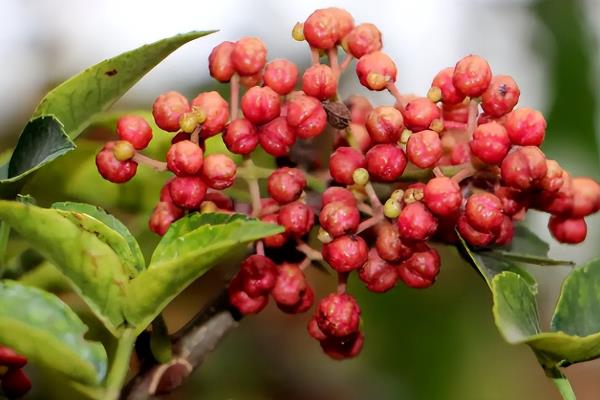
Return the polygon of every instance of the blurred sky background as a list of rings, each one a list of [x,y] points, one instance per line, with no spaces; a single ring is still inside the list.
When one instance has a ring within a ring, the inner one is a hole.
[[[33,109],[46,91],[84,68],[119,53],[174,34],[194,30],[220,29],[217,33],[184,46],[156,68],[115,105],[114,109],[149,108],[156,95],[171,89],[194,95],[193,90],[215,86],[207,71],[207,55],[216,44],[248,35],[261,37],[269,48],[269,58],[286,57],[304,66],[310,62],[306,44],[292,41],[290,33],[295,22],[304,20],[315,8],[340,5],[352,13],[357,22],[374,22],[383,33],[384,49],[398,65],[398,86],[403,92],[425,94],[435,73],[471,52],[486,57],[495,72],[513,76],[521,88],[520,105],[539,108],[546,114],[549,125],[544,151],[576,174],[600,177],[599,149],[600,83],[599,77],[600,0],[498,0],[328,1],[166,1],[0,0],[0,150],[13,146]],[[487,290],[474,272],[456,264],[443,273],[435,288],[426,294],[404,289],[376,298],[356,286],[363,300],[367,335],[365,354],[358,360],[341,364],[322,359],[317,345],[304,336],[303,321],[297,322],[272,311],[244,323],[209,360],[187,387],[188,398],[243,399],[285,398],[372,399],[552,399],[559,398],[527,348],[505,345],[493,327]],[[574,247],[556,245],[546,230],[547,216],[536,214],[527,222],[552,244],[552,255],[580,262],[599,255],[600,229],[598,216],[588,219],[589,235],[586,244]],[[568,368],[580,400],[600,398],[600,362]],[[540,306],[543,314],[550,314],[560,282],[569,269],[533,270],[540,283]],[[347,74],[341,93],[366,92],[356,84],[353,74]],[[375,103],[391,102],[391,96],[383,92],[371,97]],[[184,398],[181,393],[171,398]]]

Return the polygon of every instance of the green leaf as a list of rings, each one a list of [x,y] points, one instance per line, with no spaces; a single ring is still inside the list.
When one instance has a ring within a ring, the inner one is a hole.
[[[128,302],[124,304],[124,310],[127,320],[140,329],[144,329],[174,297],[218,262],[234,254],[236,249],[247,243],[282,232],[283,228],[277,225],[269,224],[240,215],[210,214],[201,214],[195,213],[183,218],[172,225],[155,250],[149,268],[130,282]]]
[[[0,281],[0,342],[29,358],[30,362],[60,372],[77,381],[88,384],[99,384],[105,376],[107,367],[107,358],[105,350],[101,343],[84,340],[84,335],[88,328],[67,305],[55,296],[38,289],[21,285],[12,281]]]
[[[73,139],[77,138],[97,113],[104,111],[108,108],[148,72],[172,52],[187,42],[214,32],[215,31],[195,31],[178,35],[149,44],[99,63],[70,78],[48,93],[41,101],[23,132],[14,150],[8,165],[0,167],[0,182],[7,183],[18,180],[63,154],[74,149]],[[18,185],[8,185],[2,189],[6,197],[19,189]]]
[[[510,245],[501,248],[508,252],[521,254],[534,256],[547,257],[549,250],[549,245],[538,236],[526,227],[520,224],[516,224],[514,232],[514,237]]]
[[[89,204],[70,202],[59,202],[52,204],[52,208],[70,212],[65,215],[70,215],[76,218],[76,223],[84,224],[86,220],[87,222],[96,220],[105,225],[113,231],[116,235],[111,234],[109,237],[103,238],[124,261],[129,268],[129,272],[133,276],[145,269],[145,261],[138,243],[126,226],[112,215],[107,213],[104,209]],[[82,219],[80,216],[81,212],[91,218]],[[105,228],[101,232],[108,232]]]
[[[128,271],[120,258],[115,252],[102,238],[110,237],[115,232],[96,219],[97,224],[92,224],[92,218],[84,214],[53,209],[46,209],[18,202],[0,201],[0,218],[8,224],[60,270],[71,282],[76,290],[105,325],[116,336],[119,328],[124,322],[121,306],[122,300],[125,296],[128,279]]]

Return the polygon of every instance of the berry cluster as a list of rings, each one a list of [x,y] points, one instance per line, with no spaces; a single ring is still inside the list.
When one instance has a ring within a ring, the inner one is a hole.
[[[11,349],[0,345],[0,378],[2,393],[9,398],[18,398],[24,396],[31,388],[31,383],[29,379],[22,369],[27,363],[27,358],[18,354]]]
[[[400,281],[413,289],[432,286],[440,270],[441,258],[431,242],[457,243],[459,235],[474,247],[501,246],[512,242],[514,221],[522,220],[528,208],[550,212],[549,230],[559,242],[575,244],[586,237],[585,217],[600,210],[600,185],[590,178],[572,177],[555,161],[547,159],[540,149],[547,127],[541,112],[528,108],[515,108],[521,91],[511,76],[493,74],[486,60],[472,54],[436,74],[425,97],[402,95],[395,84],[397,71],[394,61],[382,51],[382,35],[372,23],[356,24],[350,13],[338,8],[319,9],[293,28],[292,37],[309,45],[312,63],[299,77],[298,67],[286,59],[267,60],[267,49],[261,40],[251,37],[219,44],[209,55],[210,76],[230,86],[231,94],[229,104],[216,92],[200,93],[191,103],[182,95],[172,91],[159,96],[152,107],[155,121],[161,129],[175,134],[164,164],[139,153],[152,138],[151,130],[141,117],[125,116],[116,123],[120,141],[107,143],[97,157],[98,168],[103,177],[119,184],[133,177],[139,162],[176,174],[161,191],[160,200],[150,220],[150,229],[161,235],[186,212],[227,212],[247,210],[253,217],[285,227],[285,232],[255,242],[255,252],[246,259],[228,287],[230,302],[243,314],[255,314],[265,308],[271,296],[283,313],[304,313],[312,307],[315,295],[303,271],[314,261],[325,262],[337,273],[337,290],[318,301],[307,332],[318,341],[326,354],[336,359],[355,357],[365,341],[360,328],[360,306],[345,288],[349,274],[354,271],[371,292],[387,292]],[[309,173],[293,166],[289,156],[297,140],[308,141],[326,132],[333,136],[334,147],[327,166],[332,180],[316,205],[307,194]],[[357,80],[370,91],[386,90],[395,98],[392,105],[374,106],[364,96],[352,95],[343,103],[338,101],[338,81],[355,59]],[[266,181],[268,197],[262,197],[250,155],[259,146],[285,166],[272,171]],[[239,167],[225,154],[203,155],[204,139],[219,134],[229,151],[246,158]],[[252,206],[234,202],[222,192],[233,184],[237,174],[248,183]],[[309,233],[314,232],[319,246],[309,246]],[[340,60],[338,51],[341,47],[346,55]],[[288,257],[276,264],[282,253]]]

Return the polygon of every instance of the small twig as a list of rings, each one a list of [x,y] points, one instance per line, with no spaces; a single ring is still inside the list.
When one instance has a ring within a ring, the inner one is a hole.
[[[353,59],[353,57],[351,54],[347,53],[344,59],[340,65],[340,73],[343,73],[347,68],[349,66]]]
[[[405,98],[400,92],[395,83],[395,82],[391,81],[387,83],[386,87],[388,91],[393,95],[396,100],[396,107],[400,109],[400,111],[404,111],[404,110],[406,106],[407,102]]]
[[[341,74],[341,72],[338,57],[337,47],[334,47],[328,50],[328,59],[329,57],[330,66],[336,78],[338,81]]]
[[[157,171],[161,172],[167,170],[167,163],[156,160],[142,154],[138,152],[136,152],[133,157],[132,160],[138,163],[139,164],[144,164],[152,168]]]
[[[261,205],[260,188],[258,184],[258,180],[253,177],[244,177],[248,185],[252,203],[252,216],[255,217],[259,216],[261,211]],[[254,166],[254,164],[251,158],[247,158],[244,162],[244,166],[251,170]]]
[[[259,255],[263,255],[263,257],[265,253],[264,244],[262,240],[260,240],[256,242],[256,254]]]
[[[338,279],[337,292],[338,294],[342,294],[346,292],[347,287],[348,273],[338,273]]]
[[[196,144],[197,145],[199,145],[200,141],[199,132],[200,134],[201,127],[202,126],[198,125],[191,134],[190,137],[190,141]]]
[[[433,174],[437,177],[441,177],[445,176],[440,167],[438,166],[437,166],[433,168]]]
[[[304,270],[310,266],[312,262],[313,261],[309,258],[311,257],[306,257],[298,266],[300,270]]]
[[[357,203],[357,207],[362,213],[373,216],[372,215],[374,214],[373,208],[370,206],[362,202]]]
[[[467,134],[468,140],[472,140],[473,133],[476,127],[477,118],[478,114],[478,103],[475,99],[471,99],[469,103],[468,115],[467,128]]]
[[[375,209],[379,208],[383,205],[382,204],[377,195],[371,183],[369,181],[365,186],[365,191],[368,197],[372,207]]]
[[[451,178],[454,182],[459,183],[465,179],[466,179],[473,176],[477,172],[475,168],[470,164],[469,164],[455,174]]]
[[[238,74],[234,73],[230,81],[230,117],[232,121],[237,119],[238,115],[239,102],[240,82],[240,78]]]
[[[382,212],[380,211],[376,213],[376,214],[360,223],[357,230],[357,234],[362,232],[376,225],[382,221],[384,220],[384,216]]]
[[[319,50],[315,48],[312,47],[310,48],[311,52],[311,63],[312,65],[316,65],[320,64]]]
[[[321,252],[318,251],[314,249],[306,243],[302,241],[298,241],[297,243],[296,249],[301,252],[305,254],[310,260],[322,260],[323,258]]]

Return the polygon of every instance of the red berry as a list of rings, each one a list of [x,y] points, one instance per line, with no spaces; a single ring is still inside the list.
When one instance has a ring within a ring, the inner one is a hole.
[[[409,257],[413,251],[413,246],[409,246],[401,240],[397,226],[389,223],[378,225],[375,247],[379,255],[382,259],[391,263],[395,263],[403,261]]]
[[[466,163],[471,160],[471,152],[469,143],[465,142],[463,143],[458,143],[453,147],[451,151],[450,158],[451,165],[457,165]]]
[[[225,41],[215,47],[211,52],[208,59],[210,75],[215,79],[223,83],[229,82],[235,72],[235,69],[231,57],[235,44],[235,43],[229,41]]]
[[[302,90],[309,96],[315,97],[320,100],[326,100],[334,97],[337,93],[337,78],[330,66],[322,64],[316,64],[305,70],[302,79]]]
[[[367,152],[365,157],[366,163],[366,168],[374,181],[389,182],[397,180],[404,172],[407,162],[406,156],[403,150],[398,145],[392,144],[380,144],[373,147]]]
[[[95,160],[97,168],[102,177],[107,180],[114,183],[123,183],[128,181],[136,174],[137,168],[137,162],[132,160],[120,161],[116,159],[113,153],[113,148],[116,142],[109,142],[104,145],[102,150],[98,153]]]
[[[432,236],[437,229],[437,222],[435,218],[427,208],[420,202],[415,202],[405,206],[397,219],[398,230],[401,238],[410,241],[421,241],[426,240]]]
[[[424,196],[423,200],[428,209],[435,214],[441,216],[449,216],[455,213],[460,208],[462,201],[462,196],[460,186],[454,181],[447,177],[435,177],[427,183],[423,191]]]
[[[420,168],[430,168],[436,165],[443,153],[442,143],[437,132],[430,130],[422,130],[422,131],[411,134],[406,147],[406,154],[411,162]]]
[[[266,152],[275,157],[281,157],[287,155],[289,152],[296,139],[295,134],[291,127],[288,124],[285,117],[277,117],[272,121],[260,127],[258,134],[260,144]]]
[[[478,126],[473,133],[473,138],[470,144],[470,149],[473,154],[486,164],[500,164],[510,149],[511,143],[505,128],[497,122],[490,122]]]
[[[493,77],[489,86],[483,94],[481,104],[482,108],[489,116],[497,118],[502,116],[510,112],[518,102],[520,94],[520,89],[512,77],[505,75],[498,75]]]
[[[511,218],[505,215],[501,224],[494,242],[494,244],[499,246],[503,246],[507,245],[511,243],[514,236],[514,225]]]
[[[9,398],[19,398],[25,395],[31,388],[31,382],[27,376],[21,368],[13,368],[15,369],[10,369],[2,376],[1,383],[1,387],[4,395],[5,395]]]
[[[565,217],[569,216],[572,212],[574,201],[574,193],[572,187],[572,179],[568,173],[564,170],[563,177],[563,184],[559,190],[553,192],[543,191],[537,193],[533,199],[533,206],[537,209],[556,215],[559,215]]]
[[[435,120],[439,120],[441,116],[440,110],[437,105],[427,98],[423,97],[418,97],[408,102],[403,111],[404,122],[407,128],[414,132],[429,129],[431,125]]]
[[[342,273],[358,269],[365,263],[368,257],[368,247],[366,243],[360,236],[352,235],[346,235],[335,238],[333,241],[323,245],[322,254],[325,261],[335,270]]]
[[[294,89],[298,75],[298,70],[295,64],[288,60],[282,59],[276,59],[267,64],[263,75],[263,79],[266,85],[280,95],[287,95]]]
[[[365,158],[361,152],[351,147],[340,147],[333,152],[329,159],[329,170],[332,177],[336,182],[347,185],[351,185],[354,183],[353,178],[353,174],[356,169],[364,167],[366,164]]]
[[[395,64],[389,56],[380,51],[376,51],[362,56],[356,66],[356,72],[360,82],[363,86],[371,90],[380,91],[385,89],[388,83],[392,83],[396,81],[397,69]]]
[[[223,99],[219,93],[215,91],[201,93],[193,99],[192,106],[200,109],[206,114],[206,121],[201,126],[200,135],[205,138],[219,134],[224,128],[229,118],[229,107],[227,102]]]
[[[314,292],[312,288],[307,284],[306,288],[301,294],[299,302],[291,306],[284,305],[280,303],[277,303],[278,308],[282,311],[289,314],[296,314],[303,313],[309,310],[312,306],[314,302]]]
[[[494,231],[499,228],[503,220],[503,205],[499,198],[493,194],[486,192],[472,194],[467,200],[465,208],[465,215],[470,225],[476,229],[485,232]]]
[[[495,189],[495,194],[501,201],[504,214],[511,217],[519,212],[528,206],[527,194],[516,189],[504,186],[500,186]]]
[[[286,204],[294,201],[299,198],[307,184],[306,179],[302,171],[296,168],[283,167],[276,170],[269,176],[267,183],[267,189],[272,198],[281,204]]]
[[[587,233],[587,226],[585,220],[582,218],[565,218],[558,216],[551,216],[548,225],[551,234],[558,242],[569,244],[577,244],[582,242],[585,240]]]
[[[149,221],[149,229],[153,232],[161,236],[165,234],[171,224],[183,216],[183,210],[182,210],[170,201],[163,201],[161,195],[161,200],[154,209]],[[170,186],[164,186],[167,188]]]
[[[205,196],[203,201],[210,201],[214,203],[219,209],[229,211],[234,211],[234,205],[233,200],[222,192],[213,191],[211,192],[207,192]]]
[[[13,350],[11,348],[0,345],[0,366],[10,367],[10,369],[15,368],[21,368],[25,366],[28,361],[26,357],[17,353]]]
[[[363,153],[367,151],[371,147],[372,143],[371,138],[365,126],[366,125],[360,125],[356,123],[351,122],[345,132],[343,131],[338,131],[338,136],[334,140],[334,148],[351,146],[357,148]]]
[[[252,75],[242,76],[240,78],[240,82],[241,86],[247,89],[248,89],[252,87],[261,85],[263,74],[262,70],[260,70],[260,71]]]
[[[564,182],[564,171],[556,161],[547,159],[546,160],[547,171],[544,177],[537,182],[536,187],[545,191],[554,192],[558,190],[563,186]]]
[[[347,11],[341,8],[335,7],[329,7],[325,9],[325,10],[333,14],[337,20],[338,26],[338,43],[347,35],[351,32],[354,27],[354,20],[351,14]]]
[[[460,60],[455,67],[453,78],[453,84],[459,91],[467,96],[474,97],[481,96],[489,86],[492,76],[491,70],[486,60],[476,55],[469,55]]]
[[[119,118],[117,122],[116,132],[120,139],[127,141],[133,145],[136,150],[140,150],[146,148],[153,137],[151,128],[144,118],[134,115],[126,115]]]
[[[275,264],[267,256],[254,254],[245,259],[241,265],[239,275],[241,278],[243,291],[251,297],[254,298],[261,296],[267,295],[274,289],[278,275],[278,270]]]
[[[170,193],[173,200],[174,204],[185,209],[194,209],[198,208],[203,200],[206,193],[206,185],[199,176],[178,176],[171,181],[170,185]]]
[[[358,95],[351,95],[344,103],[348,108],[350,112],[351,116],[350,118],[351,122],[358,124],[366,124],[367,119],[369,114],[373,108],[370,102],[366,97]]]
[[[341,201],[331,202],[324,206],[320,212],[319,219],[321,227],[327,231],[332,237],[336,237],[351,233],[355,233],[360,222],[360,214],[358,210],[355,206],[351,206]]]
[[[449,67],[441,70],[434,78],[432,82],[431,86],[439,88],[441,92],[441,101],[446,105],[452,105],[460,103],[465,99],[465,95],[456,89],[453,83],[454,67]]]
[[[546,127],[546,122],[544,117],[539,111],[529,108],[520,108],[509,113],[504,124],[510,139],[513,144],[524,146],[540,146],[544,140]]]
[[[265,246],[269,248],[275,248],[283,246],[287,241],[287,237],[285,232],[266,237],[262,239]],[[266,223],[278,224],[278,213],[273,213],[275,214],[270,214],[262,216],[261,220]]]
[[[330,187],[323,192],[322,197],[322,203],[323,207],[332,202],[341,202],[347,205],[352,207],[356,207],[356,200],[354,196],[351,191],[345,188],[339,187]]]
[[[292,202],[281,207],[278,217],[278,223],[284,227],[287,234],[292,237],[299,238],[307,234],[314,224],[314,213],[310,207],[303,203],[299,202]]]
[[[262,70],[266,62],[267,50],[265,45],[260,39],[253,37],[244,37],[236,42],[231,54],[231,60],[236,71],[239,75],[244,76],[252,75]]]
[[[320,300],[316,313],[316,317],[318,326],[325,335],[336,337],[345,337],[359,331],[360,317],[361,311],[359,306],[354,297],[346,293],[340,294],[332,293]]]
[[[380,258],[376,250],[372,248],[369,252],[369,258],[359,271],[359,277],[366,285],[368,290],[379,293],[387,292],[395,286],[399,277],[398,276],[398,269],[393,265]]]
[[[411,257],[402,263],[399,267],[399,276],[406,285],[412,288],[426,288],[432,285],[435,281],[440,269],[440,258],[438,252],[434,249],[422,243],[417,251],[415,251]]]
[[[321,330],[318,325],[318,323],[316,317],[317,316],[313,316],[309,321],[309,322],[307,326],[307,330],[310,336],[319,341],[323,341],[328,337]]]
[[[223,135],[223,140],[228,149],[233,153],[246,155],[254,151],[259,141],[256,129],[252,123],[245,119],[236,119],[226,126]]]
[[[256,125],[261,125],[273,120],[280,115],[280,102],[279,95],[269,87],[260,87],[256,86],[251,88],[242,96],[241,103],[241,108],[246,119]]]
[[[491,244],[494,240],[494,235],[488,231],[489,232],[482,232],[477,230],[472,226],[470,224],[465,215],[464,214],[459,217],[457,224],[457,228],[461,236],[465,241],[471,245],[478,247],[482,247]]]
[[[442,113],[444,121],[449,121],[458,123],[462,123],[466,124],[468,120],[468,113],[469,105],[467,101],[464,101],[454,105],[446,104],[442,104]]]
[[[318,9],[311,14],[304,23],[303,28],[305,39],[311,46],[320,49],[332,49],[340,39],[340,25],[335,13],[328,9]]]
[[[184,140],[176,143],[171,146],[166,156],[168,169],[178,176],[196,175],[201,169],[204,161],[202,149],[194,143],[188,140]]]
[[[321,347],[326,354],[333,359],[340,360],[356,357],[362,349],[364,342],[364,336],[361,332],[357,332],[346,337],[341,338],[335,337],[328,337],[320,342]]]
[[[233,160],[225,154],[212,154],[205,157],[202,169],[202,175],[206,184],[214,189],[221,190],[232,186],[235,180],[237,168]]]
[[[182,115],[183,114],[190,111],[190,106],[186,97],[175,91],[171,91],[158,96],[153,104],[152,113],[155,121],[158,127],[168,132],[177,132],[180,128],[179,120]]]
[[[268,296],[260,296],[253,298],[248,295],[243,289],[243,277],[239,274],[232,279],[228,288],[229,302],[243,315],[255,314],[263,310],[268,303]]]
[[[373,142],[378,143],[397,143],[400,137],[404,128],[402,113],[396,109],[397,108],[386,106],[374,108],[369,114],[366,123],[366,128]]]
[[[288,98],[286,105],[287,113],[286,117],[288,125],[293,128],[297,136],[302,139],[308,139],[317,136],[323,132],[326,127],[327,121],[327,115],[320,101],[313,97],[307,96],[302,94],[298,94]]]
[[[365,55],[382,49],[382,40],[381,33],[374,24],[368,23],[363,23],[354,27],[343,40],[345,48],[349,54],[358,59]]]
[[[501,167],[501,174],[504,184],[511,187],[524,190],[529,188],[545,177],[547,170],[547,166],[545,160],[545,156],[539,148],[534,146],[525,146],[517,149],[506,156],[502,162]]]
[[[191,139],[191,135],[192,134],[181,131],[174,135],[171,140],[171,144],[174,144],[185,140],[189,140]],[[204,143],[202,142],[201,141],[200,145],[204,152]]]
[[[600,208],[600,186],[594,179],[583,177],[576,177],[571,180],[573,195],[573,205],[571,211],[571,217],[577,218],[587,216],[597,212]]]
[[[304,274],[297,264],[288,263],[284,263],[279,266],[275,285],[271,293],[273,298],[279,306],[293,307],[299,304],[303,300],[304,294],[308,289],[308,285]]]

